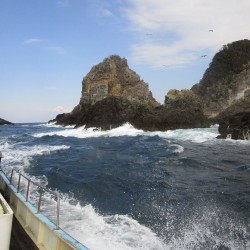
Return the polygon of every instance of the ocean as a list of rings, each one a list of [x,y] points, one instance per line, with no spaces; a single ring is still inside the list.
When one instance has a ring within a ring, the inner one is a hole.
[[[34,181],[57,193],[61,195],[60,227],[80,242],[93,250],[187,250],[192,249],[199,250],[210,249],[208,250],[250,249],[250,141],[217,140],[218,126],[208,128],[177,130],[162,132],[149,132],[136,129],[129,124],[107,131],[96,131],[82,127],[78,128],[33,123],[0,126],[0,150],[3,154],[2,169],[9,177],[12,168],[17,169]],[[55,199],[48,194],[44,194],[42,200],[42,212],[54,221],[55,217]],[[35,189],[30,196],[31,202],[36,202]],[[13,176],[15,183],[18,176]]]

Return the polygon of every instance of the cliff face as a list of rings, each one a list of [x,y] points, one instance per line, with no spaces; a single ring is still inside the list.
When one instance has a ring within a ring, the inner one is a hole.
[[[107,58],[101,63],[93,67],[89,73],[83,78],[82,85],[82,96],[79,105],[82,106],[89,105],[93,105],[97,102],[102,100],[108,97],[120,97],[125,98],[129,101],[134,102],[152,107],[161,105],[153,98],[152,94],[149,90],[148,85],[142,80],[141,80],[139,75],[138,75],[128,67],[127,61],[124,57],[123,59],[118,56],[112,56]]]
[[[202,104],[198,96],[196,95],[190,90],[185,89],[181,90],[171,89],[169,91],[165,97],[165,102],[166,107],[171,108],[185,108],[186,110],[187,106],[189,109],[202,110]]]
[[[220,114],[218,119],[219,123],[219,131],[220,135],[218,138],[224,139],[226,138],[246,140],[250,140],[250,96],[246,96],[243,100],[243,98],[229,107],[221,113]]]
[[[223,111],[238,101],[245,98],[250,92],[250,40],[241,40],[224,46],[222,50],[215,55],[199,84],[194,85],[191,90],[202,100],[204,113],[208,118],[215,118]]]

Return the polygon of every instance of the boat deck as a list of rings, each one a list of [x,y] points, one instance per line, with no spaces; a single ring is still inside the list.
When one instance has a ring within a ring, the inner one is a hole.
[[[9,249],[12,250],[39,250],[22,227],[16,218],[14,214],[13,215],[12,228],[11,232],[10,247]],[[7,200],[8,202],[7,197],[3,197]],[[3,193],[1,189],[1,193],[3,196]]]
[[[37,247],[29,237],[22,227],[18,221],[15,216],[13,216],[13,220],[12,227],[10,243],[10,250],[38,250],[38,248]]]

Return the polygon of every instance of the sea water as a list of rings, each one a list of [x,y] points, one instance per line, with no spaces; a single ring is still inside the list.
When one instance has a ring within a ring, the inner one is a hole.
[[[95,250],[129,250],[208,249],[250,249],[250,141],[217,140],[218,127],[214,126],[210,128],[177,130],[162,132],[149,132],[136,129],[129,124],[107,131],[96,131],[92,128],[81,127],[76,129],[45,124],[16,124],[15,126],[0,126],[0,149],[3,153],[2,168],[9,177],[13,166],[34,181],[53,191],[59,192],[61,196],[60,227],[89,248]],[[41,211],[55,221],[55,199],[48,194],[43,194]],[[35,190],[30,193],[30,199],[36,202]]]

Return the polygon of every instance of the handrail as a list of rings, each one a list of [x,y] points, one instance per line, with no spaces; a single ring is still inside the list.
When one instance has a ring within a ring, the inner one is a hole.
[[[33,181],[28,177],[23,174],[18,170],[12,167],[11,174],[9,181],[10,182],[9,184],[14,186],[12,183],[12,182],[14,171],[19,174],[18,179],[17,189],[17,193],[19,193],[20,190],[21,178],[22,177],[28,181],[28,183],[26,191],[26,197],[25,197],[27,202],[31,202],[29,201],[30,183],[31,183],[36,186],[37,186],[39,195],[39,197],[37,205],[37,212],[40,213],[40,209],[42,200],[42,194],[45,192],[47,192],[51,194],[56,197],[57,206],[56,211],[56,229],[59,229],[60,207],[60,197],[59,193],[54,192]],[[0,170],[3,172],[7,179],[8,179],[7,175],[4,172],[0,167]]]

